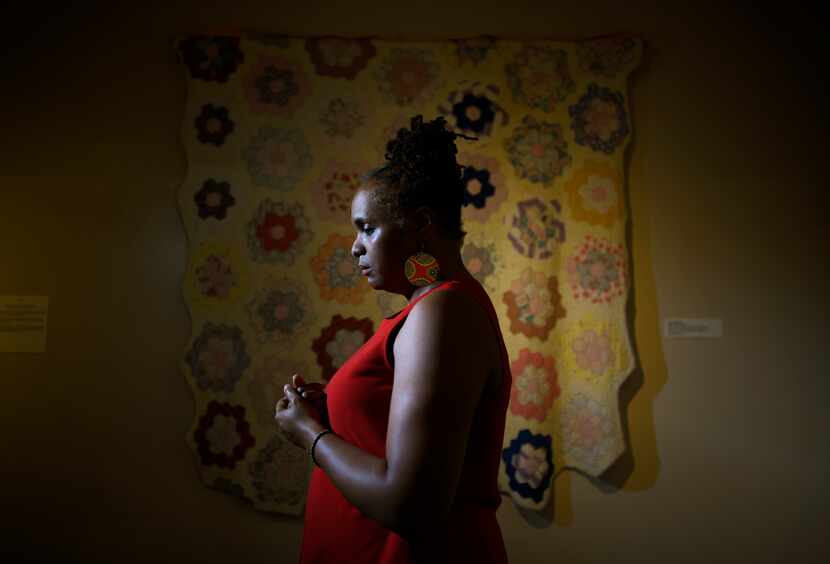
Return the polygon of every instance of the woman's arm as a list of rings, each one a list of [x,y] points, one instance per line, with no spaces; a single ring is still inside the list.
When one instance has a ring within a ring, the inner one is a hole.
[[[378,458],[333,435],[322,436],[315,449],[315,456],[319,464],[346,498],[362,512],[409,539],[423,539],[442,526],[451,508],[464,459],[468,435],[476,408],[490,368],[492,355],[481,351],[482,343],[492,343],[492,333],[485,312],[465,294],[449,291],[433,293],[413,308],[394,342],[395,371],[386,445],[386,460]],[[308,443],[323,426],[309,428]]]

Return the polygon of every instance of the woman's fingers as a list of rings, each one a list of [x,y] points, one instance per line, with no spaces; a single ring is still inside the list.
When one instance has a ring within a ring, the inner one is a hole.
[[[294,385],[298,393],[305,398],[317,398],[324,395],[324,386],[317,382],[307,382],[309,383],[302,382],[302,379],[295,376],[296,380],[294,382],[298,380],[303,383],[299,385]]]
[[[276,402],[275,411],[275,416],[288,407],[288,401],[286,398],[282,398]]]
[[[299,395],[298,391],[290,384],[286,384],[284,387],[284,393],[286,398],[290,400],[297,398]]]
[[[303,390],[298,390],[294,388],[289,384],[284,385],[284,397],[282,401],[286,402],[286,404],[291,401],[297,399],[304,399],[316,402],[324,398],[326,394],[321,390],[317,389]]]

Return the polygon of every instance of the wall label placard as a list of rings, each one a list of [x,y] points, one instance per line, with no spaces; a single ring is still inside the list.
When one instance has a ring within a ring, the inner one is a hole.
[[[48,296],[0,296],[0,353],[9,352],[45,352],[47,330]]]
[[[723,338],[723,320],[719,318],[668,318],[664,320],[664,337],[669,338]]]

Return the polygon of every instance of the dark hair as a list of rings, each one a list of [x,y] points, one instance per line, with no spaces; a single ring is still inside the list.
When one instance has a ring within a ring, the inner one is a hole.
[[[462,229],[461,208],[464,203],[465,184],[462,180],[463,166],[456,162],[457,149],[455,145],[455,137],[461,137],[471,140],[478,140],[446,129],[446,121],[442,116],[424,124],[422,114],[411,118],[410,128],[401,128],[394,139],[387,143],[385,158],[389,162],[369,172],[363,179],[380,184],[383,188],[375,194],[376,201],[395,219],[400,220],[405,212],[425,206],[434,211],[444,235],[453,239],[460,239],[466,234]]]

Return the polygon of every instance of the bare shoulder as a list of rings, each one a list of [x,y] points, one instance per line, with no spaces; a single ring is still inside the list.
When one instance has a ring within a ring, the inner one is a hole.
[[[423,378],[425,374],[452,371],[459,377],[476,381],[483,380],[496,361],[492,353],[495,347],[487,346],[492,342],[493,335],[487,314],[483,307],[468,293],[454,290],[443,290],[431,294],[418,302],[412,309],[394,343],[394,352],[396,367],[404,368],[402,362],[411,367]],[[463,376],[458,375],[459,371],[463,372]]]
[[[434,292],[417,303],[412,309],[409,315],[408,323],[411,329],[435,331],[442,333],[446,338],[447,332],[459,333],[458,337],[463,340],[473,339],[486,333],[489,321],[486,312],[481,306],[469,293],[452,289]]]

